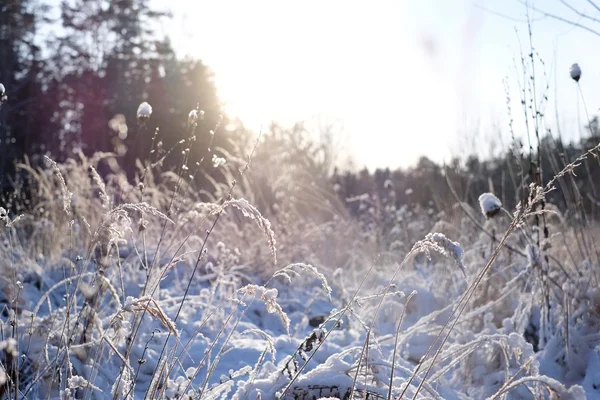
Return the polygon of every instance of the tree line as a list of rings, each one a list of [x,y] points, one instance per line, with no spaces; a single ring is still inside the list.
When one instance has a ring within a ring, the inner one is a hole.
[[[0,3],[0,82],[4,85],[7,98],[0,108],[0,180],[4,188],[9,187],[15,161],[28,155],[35,164],[45,154],[61,160],[79,151],[89,153],[100,151],[117,153],[131,173],[136,158],[145,159],[152,146],[160,145],[158,151],[166,152],[191,135],[187,114],[194,109],[201,110],[196,129],[197,140],[188,160],[192,164],[202,160],[208,146],[208,132],[219,127],[222,131],[215,138],[215,145],[228,147],[227,133],[224,129],[228,124],[217,96],[213,74],[201,60],[178,58],[168,37],[160,36],[155,28],[169,13],[151,9],[149,0],[66,0],[53,7],[35,0],[13,0]],[[153,106],[152,118],[142,125],[136,118],[137,107],[144,100]]]

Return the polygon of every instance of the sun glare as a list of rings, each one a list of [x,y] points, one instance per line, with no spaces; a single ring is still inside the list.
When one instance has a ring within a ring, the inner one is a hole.
[[[478,141],[465,149],[465,144],[479,134],[473,129],[486,129],[488,137],[499,125],[506,132],[508,124],[503,79],[508,76],[515,82],[514,65],[519,56],[519,38],[526,39],[523,25],[513,24],[485,13],[469,1],[435,2],[380,1],[368,3],[337,1],[307,1],[296,3],[263,0],[251,2],[229,0],[216,2],[198,1],[191,4],[182,0],[154,0],[161,6],[173,10],[175,18],[168,30],[179,53],[203,59],[215,73],[219,95],[230,115],[241,119],[247,127],[256,131],[273,121],[287,125],[316,118],[339,121],[344,128],[345,151],[352,155],[359,167],[410,166],[422,155],[440,161],[474,151],[487,151],[487,145]],[[535,25],[539,35],[556,32],[555,25]],[[568,48],[560,47],[562,52],[582,52],[575,49],[585,42],[572,40]],[[514,107],[518,109],[519,89],[516,83],[510,89]],[[561,101],[569,102],[576,94],[571,91],[561,95]],[[201,25],[189,15],[207,15]],[[552,48],[554,42],[540,43],[540,49]],[[556,90],[567,91],[566,83],[558,82]],[[522,9],[506,5],[519,16]],[[564,117],[563,123],[575,123],[574,118]]]
[[[273,121],[284,124],[310,120],[316,117],[342,121],[347,142],[344,151],[361,154],[357,162],[371,167],[385,165],[407,165],[415,161],[425,149],[434,158],[446,157],[447,141],[439,138],[435,132],[447,132],[452,137],[456,128],[455,118],[457,113],[452,65],[445,65],[443,54],[436,54],[432,42],[426,47],[408,14],[412,12],[405,2],[378,2],[366,7],[358,3],[309,1],[294,5],[275,1],[243,2],[200,2],[185,12],[202,12],[208,15],[227,15],[226,25],[233,28],[223,27],[221,19],[207,20],[199,32],[185,22],[183,30],[197,38],[182,44],[182,51],[194,56],[201,56],[215,72],[219,92],[230,114],[241,118],[248,127],[257,130]],[[389,145],[383,149],[375,138],[384,135]]]

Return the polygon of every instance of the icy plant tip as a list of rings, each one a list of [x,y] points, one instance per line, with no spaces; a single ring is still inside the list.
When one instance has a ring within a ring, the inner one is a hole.
[[[502,207],[502,203],[494,194],[490,193],[484,193],[479,196],[479,203],[482,212],[485,217],[489,218],[493,217],[498,214]]]
[[[152,108],[149,103],[145,102],[144,102],[139,105],[139,106],[137,110],[137,118],[140,120],[146,120],[151,116],[152,112]]]
[[[194,109],[195,110],[191,110],[188,115],[188,124],[189,126],[193,126],[197,123],[198,117],[198,111]]]
[[[8,100],[8,98],[5,91],[5,87],[1,82],[0,85],[0,105]]]
[[[426,240],[438,246],[435,250],[446,256],[452,258],[456,263],[465,277],[467,276],[465,266],[463,260],[464,251],[460,244],[451,240],[441,233],[431,233],[426,236]]]
[[[213,166],[214,168],[218,168],[226,164],[226,159],[221,157],[216,156],[218,155],[213,154],[212,160]]]
[[[571,78],[577,82],[579,82],[579,80],[581,76],[581,70],[578,64],[576,63],[574,63],[570,68],[570,74]]]

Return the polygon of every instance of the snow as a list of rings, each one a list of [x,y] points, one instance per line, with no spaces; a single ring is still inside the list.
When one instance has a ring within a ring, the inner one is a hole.
[[[198,112],[195,108],[194,110],[191,110],[188,115],[188,126],[193,126],[197,123],[198,119]]]
[[[431,229],[452,224],[413,206],[388,210],[390,223],[388,252],[374,263],[356,249],[373,234],[339,217],[306,234],[301,228],[286,237],[276,219],[270,220],[244,198],[231,198],[221,204],[183,201],[179,212],[167,213],[149,197],[115,206],[96,193],[101,184],[90,179],[87,189],[98,198],[85,197],[69,175],[51,180],[52,174],[72,171],[53,163],[47,179],[56,186],[51,190],[53,214],[42,220],[22,219],[40,243],[29,243],[16,226],[2,227],[0,261],[18,267],[1,282],[0,300],[7,310],[0,320],[5,335],[0,344],[0,354],[10,361],[0,365],[0,385],[10,380],[11,365],[19,359],[22,389],[28,398],[143,398],[154,382],[161,398],[241,399],[312,399],[343,398],[353,391],[376,398],[397,398],[404,389],[404,398],[482,399],[487,398],[527,399],[555,395],[565,399],[600,398],[600,292],[588,279],[597,267],[586,260],[567,281],[562,270],[547,262],[534,242],[521,243],[518,234],[506,240],[523,255],[502,250],[477,288],[472,286],[493,251],[489,239],[465,219],[444,234]],[[159,251],[161,227],[176,225],[182,232],[166,241],[189,240],[178,250]],[[487,192],[479,198],[483,214],[495,213],[503,206],[495,196]],[[202,222],[223,212],[208,241]],[[43,249],[53,240],[63,240],[55,253]],[[353,255],[338,263],[334,251]],[[149,182],[140,189],[161,193]],[[397,245],[396,235],[415,246]],[[548,282],[561,283],[545,293]],[[130,353],[126,352],[130,336],[134,338]],[[421,359],[424,366],[411,378]],[[540,270],[552,280],[539,279]],[[119,249],[107,257],[106,248]],[[158,379],[157,369],[163,371],[164,381]]]
[[[152,113],[152,108],[150,104],[146,102],[142,102],[138,107],[137,112],[137,118],[140,119],[146,119],[150,117]]]
[[[478,200],[482,212],[487,218],[492,217],[498,213],[502,209],[502,204],[500,200],[496,196],[491,193],[484,193],[480,195]]]

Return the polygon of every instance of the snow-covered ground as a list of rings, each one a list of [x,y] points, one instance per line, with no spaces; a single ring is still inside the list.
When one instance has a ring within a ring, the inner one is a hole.
[[[200,202],[189,186],[173,186],[174,178],[158,184],[131,185],[89,174],[104,158],[82,159],[37,172],[31,204],[21,215],[4,215],[0,261],[4,269],[0,297],[2,304],[2,395],[30,398],[167,398],[236,399],[403,398],[470,399],[600,398],[600,290],[597,285],[597,266],[588,259],[570,259],[566,246],[574,240],[559,215],[547,220],[555,234],[540,241],[524,216],[521,225],[511,224],[510,213],[497,213],[502,204],[489,193],[480,198],[481,213],[463,204],[451,212],[433,213],[416,207],[385,207],[383,214],[393,228],[377,232],[367,206],[363,219],[337,215],[316,222],[285,211],[289,203],[278,204],[279,212],[264,216],[240,195],[228,201]],[[226,184],[214,192],[228,194]],[[503,239],[507,246],[496,250]]]

